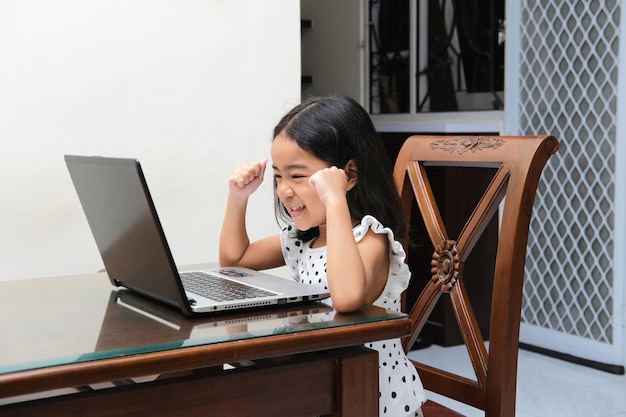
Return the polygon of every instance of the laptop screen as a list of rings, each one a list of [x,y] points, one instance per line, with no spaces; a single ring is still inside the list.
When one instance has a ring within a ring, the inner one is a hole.
[[[172,278],[178,274],[139,163],[136,159],[78,156],[66,155],[65,160],[80,201],[109,276],[114,285],[123,286],[179,308],[190,314],[189,306],[183,289],[178,279]]]

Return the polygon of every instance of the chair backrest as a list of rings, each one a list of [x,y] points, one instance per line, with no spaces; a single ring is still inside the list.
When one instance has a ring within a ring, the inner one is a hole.
[[[448,294],[465,344],[476,375],[476,379],[466,378],[414,361],[425,388],[483,410],[486,417],[515,416],[515,406],[517,363],[525,259],[531,213],[540,175],[549,157],[558,150],[558,140],[552,136],[412,136],[405,141],[396,160],[394,176],[407,218],[419,212],[429,239],[434,249],[431,262],[431,277],[412,307],[407,306],[413,325],[413,333],[402,342],[407,353],[420,333],[441,295]],[[458,236],[449,236],[431,186],[428,174],[431,166],[489,168],[495,174]],[[463,279],[464,263],[488,224],[496,213],[501,213],[496,250],[488,336],[481,334]],[[405,238],[402,242],[409,255],[409,241]],[[485,342],[488,337],[488,350]]]

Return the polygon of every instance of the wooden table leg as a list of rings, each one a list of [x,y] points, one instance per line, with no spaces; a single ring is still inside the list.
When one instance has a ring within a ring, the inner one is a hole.
[[[339,370],[341,374],[337,388],[337,398],[339,403],[332,417],[347,416],[360,416],[377,417],[379,414],[379,386],[378,353],[369,349],[370,354],[355,355],[355,349],[351,348],[344,351],[335,351],[336,356],[339,358]]]

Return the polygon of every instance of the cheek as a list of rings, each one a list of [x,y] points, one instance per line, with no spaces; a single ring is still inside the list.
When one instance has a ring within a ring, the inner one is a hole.
[[[314,204],[321,201],[317,192],[314,187],[307,183],[301,185],[298,189],[298,195],[303,199],[307,200],[308,204]]]
[[[309,211],[316,215],[326,216],[326,207],[319,197],[319,196],[314,189],[313,192],[308,194],[306,199],[303,198],[304,202],[306,205]]]

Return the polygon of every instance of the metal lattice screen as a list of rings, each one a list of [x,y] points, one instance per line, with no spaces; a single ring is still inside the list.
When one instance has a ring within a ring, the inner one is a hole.
[[[613,282],[615,154],[617,113],[616,106],[620,3],[616,0],[523,0],[521,8],[520,105],[520,134],[550,133],[558,137],[562,146],[545,168],[538,191],[531,225],[526,265],[525,299],[522,311],[522,322],[604,343],[611,343],[613,336]]]

